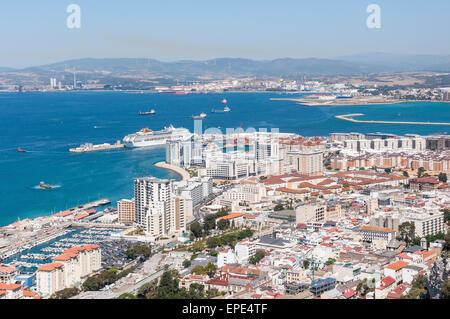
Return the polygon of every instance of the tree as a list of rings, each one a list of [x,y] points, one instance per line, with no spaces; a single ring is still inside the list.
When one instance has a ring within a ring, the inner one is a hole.
[[[152,281],[141,286],[138,291],[137,293],[137,297],[141,299],[152,299],[155,295],[156,289],[158,286],[158,280],[156,279]]]
[[[444,249],[448,251],[449,249],[450,251],[450,231],[448,231],[445,237]]]
[[[325,265],[328,265],[326,266],[334,264],[336,261],[336,259],[332,258],[328,258],[328,259],[325,263]]]
[[[138,244],[131,247],[126,250],[126,252],[127,258],[131,259],[135,259],[138,257],[142,257],[146,260],[147,259],[151,256],[151,248],[144,244]]]
[[[443,209],[442,211],[444,214],[444,222],[446,222],[450,220],[450,209]]]
[[[162,276],[158,287],[155,292],[154,298],[159,299],[175,299],[179,298],[180,290],[178,286],[179,281],[178,276],[178,272],[175,270],[170,270],[165,272],[164,272]]]
[[[188,268],[191,264],[191,261],[189,260],[184,260],[182,264],[184,268]]]
[[[65,289],[58,291],[53,294],[50,299],[69,299],[74,296],[78,295],[80,292],[81,291],[77,288],[65,288]]]
[[[196,242],[191,246],[191,250],[194,252],[202,251],[204,248],[204,243],[202,241],[198,241]]]
[[[447,181],[447,174],[442,172],[440,173],[439,173],[438,177],[439,181],[443,182],[444,183],[448,182]]]
[[[385,168],[385,170],[384,171],[389,174],[390,173],[392,172],[391,168]]]
[[[280,211],[284,209],[284,206],[280,203],[278,204],[274,207],[274,211]]]
[[[88,277],[82,285],[83,290],[86,291],[97,291],[101,289],[102,287],[102,283],[97,275],[93,275],[95,276]]]
[[[217,270],[217,267],[213,264],[210,262],[204,267],[205,272],[207,273],[209,277],[213,277],[215,274]]]
[[[215,250],[211,250],[209,253],[209,255],[214,256],[214,257],[218,256],[218,252]]]
[[[208,238],[206,242],[206,246],[209,248],[217,248],[215,247],[219,246],[219,242],[217,237],[210,237],[212,238]]]
[[[257,264],[260,260],[264,258],[265,256],[266,255],[264,250],[259,250],[257,251],[256,251],[255,255],[251,256],[249,259],[249,263],[253,264]]]
[[[217,222],[217,226],[220,230],[224,230],[228,228],[229,228],[230,222],[229,224],[229,220],[226,220],[222,219]]]
[[[194,267],[191,271],[192,274],[203,275],[205,275],[207,272],[203,266],[199,265],[198,265]]]
[[[306,258],[303,262],[303,267],[304,269],[308,269],[310,264],[309,260],[306,260]]]
[[[414,223],[410,222],[405,222],[399,225],[399,233],[402,240],[404,240],[407,244],[411,242],[414,238],[415,231],[415,227]]]
[[[414,278],[411,284],[411,288],[407,295],[402,296],[401,298],[404,299],[414,299],[425,298],[425,297],[428,293],[426,286],[426,277],[421,274]]]
[[[200,224],[201,223],[195,222],[190,225],[190,230],[196,238],[202,237],[202,228]]]
[[[403,176],[408,177],[409,177],[409,175],[407,171],[405,171],[407,170],[403,171]]]
[[[424,167],[419,167],[417,173],[417,175],[419,178],[423,176],[423,174],[425,171]]]

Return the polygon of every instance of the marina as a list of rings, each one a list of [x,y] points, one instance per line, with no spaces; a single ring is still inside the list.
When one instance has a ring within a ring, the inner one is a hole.
[[[45,242],[36,242],[36,245],[32,246],[24,246],[22,250],[16,252],[12,255],[2,256],[2,262],[16,264],[20,267],[20,272],[25,273],[30,273],[35,272],[36,268],[44,264],[52,262],[53,258],[61,254],[66,250],[73,247],[86,245],[89,244],[97,244],[101,246],[106,242],[111,242],[111,236],[121,230],[114,229],[92,228],[71,228],[54,236],[49,240]],[[102,262],[108,263],[116,257],[110,255],[107,250],[105,250],[103,259],[103,250],[102,253]],[[107,244],[108,247],[112,245]]]

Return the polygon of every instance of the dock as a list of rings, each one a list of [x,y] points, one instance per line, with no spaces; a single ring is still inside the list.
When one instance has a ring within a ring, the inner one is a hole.
[[[450,125],[450,123],[446,122],[419,122],[397,121],[385,121],[363,120],[358,120],[351,118],[357,116],[362,116],[365,114],[361,113],[353,113],[355,114],[350,114],[338,115],[334,117],[338,119],[356,123],[360,123],[381,124],[392,124],[413,125]]]

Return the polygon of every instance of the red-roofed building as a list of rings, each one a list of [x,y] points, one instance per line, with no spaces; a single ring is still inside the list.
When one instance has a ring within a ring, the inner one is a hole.
[[[17,272],[16,268],[14,267],[4,266],[0,266],[0,283],[11,283],[13,282],[13,278],[16,276]]]
[[[378,286],[375,290],[375,299],[386,299],[387,295],[396,287],[396,283],[395,279],[390,276],[389,276],[382,278],[378,285]]]
[[[21,290],[22,286],[21,284],[9,283],[10,284],[4,283],[0,283],[0,292],[3,291],[7,294],[3,293],[5,299],[19,299],[21,296]]]
[[[398,261],[394,263],[389,265],[384,268],[384,274],[386,277],[389,276],[393,278],[394,278],[397,283],[401,282],[403,280],[402,275],[402,269],[408,265],[409,265],[409,262],[403,261]]]

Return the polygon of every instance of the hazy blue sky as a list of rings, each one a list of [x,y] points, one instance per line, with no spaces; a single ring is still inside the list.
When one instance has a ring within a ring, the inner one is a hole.
[[[32,1],[0,0],[0,25],[1,35],[0,66],[21,67],[55,62],[68,59],[90,57],[144,57],[170,61],[182,59],[205,59],[219,57],[243,57],[257,59],[267,59],[283,57],[332,57],[359,53],[374,52],[431,54],[450,54],[450,0],[425,1],[409,0],[366,1],[354,0],[317,0],[313,1],[291,0],[266,1],[262,0],[125,0],[118,1],[108,0],[46,0]],[[369,29],[366,25],[366,8],[371,2],[381,6],[381,29]],[[67,6],[73,3],[81,6],[81,29],[70,29],[66,27]]]

